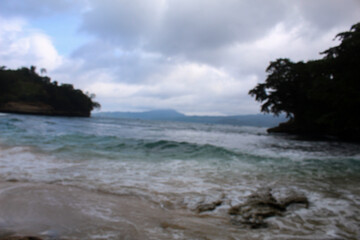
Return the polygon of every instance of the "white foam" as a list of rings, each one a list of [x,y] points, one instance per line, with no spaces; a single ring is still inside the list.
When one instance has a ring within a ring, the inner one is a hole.
[[[52,154],[51,149],[47,152],[36,147],[3,147],[0,152],[0,180],[27,182],[48,183],[55,185],[65,185],[118,196],[133,196],[159,205],[166,209],[181,209],[194,210],[199,203],[207,203],[223,199],[222,211],[215,211],[214,214],[227,218],[226,211],[229,207],[245,202],[248,196],[263,188],[272,188],[274,196],[278,198],[286,196],[292,192],[301,193],[309,198],[310,205],[308,209],[296,209],[289,211],[283,218],[279,217],[268,219],[274,228],[250,234],[250,238],[270,236],[269,239],[274,239],[277,234],[285,239],[297,236],[302,239],[310,239],[318,237],[340,237],[353,238],[360,235],[358,228],[360,212],[360,191],[358,187],[358,163],[360,154],[356,153],[352,145],[297,141],[266,135],[263,129],[235,127],[221,127],[211,126],[210,130],[203,126],[197,125],[192,129],[167,125],[165,130],[158,126],[131,123],[131,129],[124,125],[117,126],[125,128],[125,135],[135,131],[134,135],[144,141],[155,142],[160,140],[193,144],[200,147],[206,144],[233,152],[234,156],[222,160],[222,155],[193,158],[189,154],[184,158],[178,157],[182,152],[175,152],[164,158],[155,151],[150,154],[137,154],[136,150],[127,154],[112,153],[111,161],[106,150],[97,158],[89,154],[74,143],[64,154]],[[106,222],[120,222],[124,220],[112,215],[108,207],[99,205],[88,207],[82,205],[83,213]],[[172,239],[183,236],[181,231],[173,231]],[[111,133],[111,129],[108,125],[107,133]],[[74,152],[81,157],[74,158]],[[133,139],[134,143],[140,139]]]

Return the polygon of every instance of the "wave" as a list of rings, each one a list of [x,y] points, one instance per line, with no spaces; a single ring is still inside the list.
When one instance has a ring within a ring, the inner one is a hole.
[[[238,156],[240,154],[231,150],[221,147],[208,144],[202,145],[186,142],[179,142],[163,140],[148,142],[143,142],[138,146],[144,149],[149,152],[166,153],[171,153],[180,154],[178,153],[189,155],[196,157],[204,156],[208,157],[210,156],[219,158],[218,157],[226,159]]]
[[[98,158],[98,157],[114,159],[119,158],[124,159],[124,157],[129,158],[159,160],[164,158],[179,159],[214,159],[229,160],[243,156],[245,154],[232,149],[228,149],[224,147],[207,144],[200,144],[183,141],[179,142],[170,140],[124,138],[113,136],[105,136],[74,134],[66,134],[68,135],[55,136],[38,139],[37,144],[42,149],[48,152],[61,155],[65,154],[76,155],[80,157],[93,158]]]

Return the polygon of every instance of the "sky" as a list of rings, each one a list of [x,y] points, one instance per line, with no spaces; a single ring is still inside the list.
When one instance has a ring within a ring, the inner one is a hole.
[[[259,113],[260,105],[248,95],[248,91],[266,79],[266,69],[270,62],[280,58],[289,58],[293,61],[305,61],[321,58],[320,52],[339,43],[334,38],[337,33],[349,30],[352,25],[360,21],[360,0],[163,0],[13,0],[0,0],[0,65],[14,69],[25,66],[36,65],[37,69],[46,68],[48,77],[61,83],[70,83],[81,90],[96,94],[96,99],[102,106],[101,111],[144,111],[156,109],[173,109],[189,115],[235,115]]]

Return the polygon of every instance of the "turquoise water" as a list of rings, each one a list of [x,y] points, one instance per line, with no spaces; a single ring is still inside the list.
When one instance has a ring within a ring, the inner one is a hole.
[[[0,207],[0,230],[30,233],[45,236],[54,234],[80,239],[315,239],[360,239],[360,147],[355,144],[335,142],[298,140],[294,137],[267,134],[265,128],[240,126],[163,122],[102,118],[61,118],[4,114],[0,118],[0,203],[14,204],[6,207],[17,209],[6,216],[7,209]],[[270,187],[274,196],[280,196],[295,192],[300,193],[309,199],[310,205],[308,209],[298,209],[288,212],[282,217],[272,217],[267,220],[269,228],[256,230],[231,225],[227,211],[230,207],[243,202],[250,194]],[[217,209],[204,215],[195,213],[194,209],[200,204],[215,201],[223,198],[223,204]],[[45,206],[67,213],[49,220],[47,212],[41,213]],[[32,199],[25,210],[21,210],[23,196],[12,194],[23,192],[28,199]],[[30,218],[26,221],[18,216],[25,211]],[[85,225],[76,225],[84,219],[89,222]],[[38,205],[37,197],[42,197],[42,205]],[[38,210],[29,214],[29,208]],[[81,219],[73,223],[68,219]],[[115,202],[122,202],[123,209]],[[126,206],[132,203],[136,206]],[[38,222],[34,218],[43,220]],[[77,207],[71,208],[75,203]]]

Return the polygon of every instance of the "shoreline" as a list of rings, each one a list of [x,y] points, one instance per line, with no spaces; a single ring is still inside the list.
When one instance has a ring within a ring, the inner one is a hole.
[[[269,188],[258,191],[247,197],[245,202],[228,208],[220,208],[225,200],[207,203],[201,203],[193,210],[188,209],[166,208],[137,196],[115,195],[97,191],[91,191],[72,186],[43,183],[19,182],[14,180],[0,181],[0,240],[35,240],[58,239],[89,239],[93,236],[97,236],[96,239],[105,239],[173,239],[179,230],[183,233],[186,239],[199,238],[204,239],[210,236],[220,239],[224,236],[224,232],[240,234],[251,234],[254,228],[260,231],[270,231],[266,219],[270,217],[283,217],[283,213],[290,211],[288,207],[295,204],[297,208],[302,207],[308,208],[309,203],[306,197],[302,195],[290,195],[282,199],[274,198]],[[99,233],[106,231],[104,237]]]

